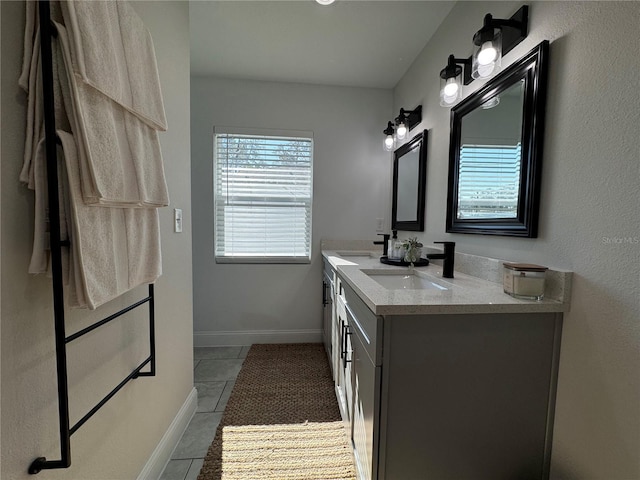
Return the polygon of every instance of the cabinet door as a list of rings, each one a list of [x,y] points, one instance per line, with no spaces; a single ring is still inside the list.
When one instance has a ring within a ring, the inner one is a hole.
[[[353,430],[352,434],[355,458],[358,471],[358,479],[363,480],[377,480],[377,473],[378,457],[377,453],[378,445],[377,437],[379,428],[378,427],[379,393],[381,367],[376,367],[367,354],[362,338],[359,334],[356,322],[352,322],[354,332],[352,336],[353,344],[353,364],[352,377],[354,404],[353,411]]]
[[[336,384],[336,392],[342,417],[345,422],[350,424],[351,420],[352,400],[351,373],[351,365],[350,361],[352,353],[351,339],[349,333],[349,327],[343,295],[337,295],[337,306],[336,310],[338,323],[338,361],[337,368],[338,372]]]
[[[338,299],[335,295],[332,316],[332,326],[331,330],[332,334],[332,358],[331,360],[333,372],[333,379],[336,386],[340,383],[341,357],[341,327],[342,323],[337,312],[338,308]]]
[[[333,282],[327,274],[325,271],[323,282],[323,339],[325,347],[333,371],[333,365],[331,361],[332,357],[332,319],[333,305],[332,296]]]
[[[344,371],[344,386],[347,415],[350,422],[353,418],[353,390],[352,379],[353,351],[352,325],[351,327],[347,315],[344,327],[343,340],[342,363]]]

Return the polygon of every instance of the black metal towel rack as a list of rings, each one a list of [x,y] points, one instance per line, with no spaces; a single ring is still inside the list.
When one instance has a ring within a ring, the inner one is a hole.
[[[44,457],[38,457],[31,464],[28,470],[29,474],[36,474],[45,469],[53,469],[68,468],[71,464],[70,436],[74,433],[124,386],[131,380],[143,376],[155,376],[154,284],[148,285],[148,296],[133,304],[69,336],[65,332],[65,319],[61,248],[69,245],[69,241],[60,239],[60,207],[58,202],[57,139],[55,123],[52,57],[52,37],[57,34],[50,20],[50,5],[48,0],[39,0],[39,7],[41,38],[41,52],[47,175],[50,229],[50,246],[52,269],[53,297],[58,395],[59,424],[61,460],[48,460]],[[73,426],[70,425],[66,351],[67,344],[145,303],[149,303],[149,325],[150,355]],[[149,371],[140,371],[149,364]]]

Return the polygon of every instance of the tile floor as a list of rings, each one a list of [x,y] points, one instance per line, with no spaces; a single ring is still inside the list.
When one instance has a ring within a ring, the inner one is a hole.
[[[238,347],[194,347],[194,381],[198,394],[198,406],[196,412],[176,448],[160,480],[195,480],[198,475],[208,448],[211,443],[243,361],[248,351],[248,346]]]

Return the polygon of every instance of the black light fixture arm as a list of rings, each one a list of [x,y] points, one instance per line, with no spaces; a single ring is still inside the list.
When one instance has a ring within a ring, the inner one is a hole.
[[[510,51],[523,39],[528,35],[528,5],[523,5],[513,16],[508,19],[496,19],[489,13],[485,15],[482,28],[473,36],[473,43],[479,46],[493,36],[493,30],[497,28],[502,29],[502,54],[504,55]]]
[[[386,135],[393,135],[395,130],[394,131],[393,123],[389,121],[387,127],[383,132]]]

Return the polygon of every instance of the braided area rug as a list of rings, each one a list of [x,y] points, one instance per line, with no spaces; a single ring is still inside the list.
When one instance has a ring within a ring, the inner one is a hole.
[[[356,478],[352,452],[347,434],[340,416],[329,366],[324,347],[320,344],[281,344],[275,345],[252,345],[239,374],[197,480],[351,480]]]

